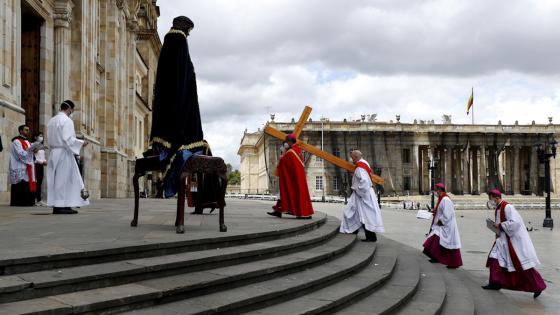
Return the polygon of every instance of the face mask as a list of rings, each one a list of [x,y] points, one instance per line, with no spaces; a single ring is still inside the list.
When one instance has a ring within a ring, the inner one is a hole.
[[[38,142],[42,143],[44,139],[43,138],[42,136],[39,136],[37,139]]]
[[[487,202],[487,207],[490,209],[495,209],[497,205],[495,200],[492,199]]]
[[[290,147],[288,143],[284,143],[284,145],[283,145],[285,149],[289,149]]]

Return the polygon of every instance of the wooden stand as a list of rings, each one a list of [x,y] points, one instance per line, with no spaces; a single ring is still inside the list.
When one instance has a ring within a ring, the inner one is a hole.
[[[190,188],[186,181],[191,175],[196,173],[209,174],[213,174],[218,176],[220,181],[219,192],[215,205],[219,208],[219,232],[227,232],[227,227],[224,222],[225,195],[227,186],[227,168],[222,158],[216,157],[197,155],[190,157],[183,167],[180,177],[180,184],[178,192],[177,207],[177,211],[175,224],[177,233],[184,233],[184,225],[185,195]],[[158,156],[152,156],[136,160],[135,173],[133,177],[134,195],[134,217],[131,222],[131,226],[136,227],[138,224],[139,200],[139,178],[145,175],[146,172],[151,171],[161,170]]]

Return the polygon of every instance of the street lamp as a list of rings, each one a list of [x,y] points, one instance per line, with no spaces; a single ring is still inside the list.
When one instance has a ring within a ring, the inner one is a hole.
[[[536,145],[537,151],[537,155],[540,163],[544,164],[545,170],[545,187],[544,187],[546,195],[545,218],[543,223],[543,227],[553,228],[553,220],[551,217],[551,210],[550,187],[550,158],[556,158],[556,152],[557,142],[553,139],[548,146],[543,147],[543,145],[539,144]],[[549,149],[550,147],[550,153]]]
[[[435,206],[435,171],[438,167],[438,163],[437,159],[433,158],[428,161],[428,168],[430,172],[431,184],[431,209],[433,210]]]

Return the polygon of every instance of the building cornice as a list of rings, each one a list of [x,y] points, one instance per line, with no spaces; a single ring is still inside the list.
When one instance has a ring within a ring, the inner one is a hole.
[[[366,132],[400,132],[423,133],[490,133],[513,134],[543,134],[560,133],[560,125],[556,124],[507,125],[492,125],[448,124],[418,124],[396,123],[370,122],[338,122],[330,121],[322,123],[319,121],[306,122],[303,131],[309,131],[320,132],[321,130],[328,131],[343,131]],[[282,131],[290,131],[294,129],[295,123],[274,122],[266,124]]]
[[[19,106],[16,105],[12,103],[2,99],[0,99],[0,107],[4,107],[19,113],[24,114],[25,114],[25,110]]]

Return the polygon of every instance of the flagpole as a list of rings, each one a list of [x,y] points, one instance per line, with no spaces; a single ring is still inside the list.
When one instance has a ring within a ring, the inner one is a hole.
[[[473,106],[474,104],[471,105],[472,113],[472,125],[474,125],[474,106]],[[473,104],[474,102],[474,89],[472,86],[472,91],[471,95],[473,99]]]

